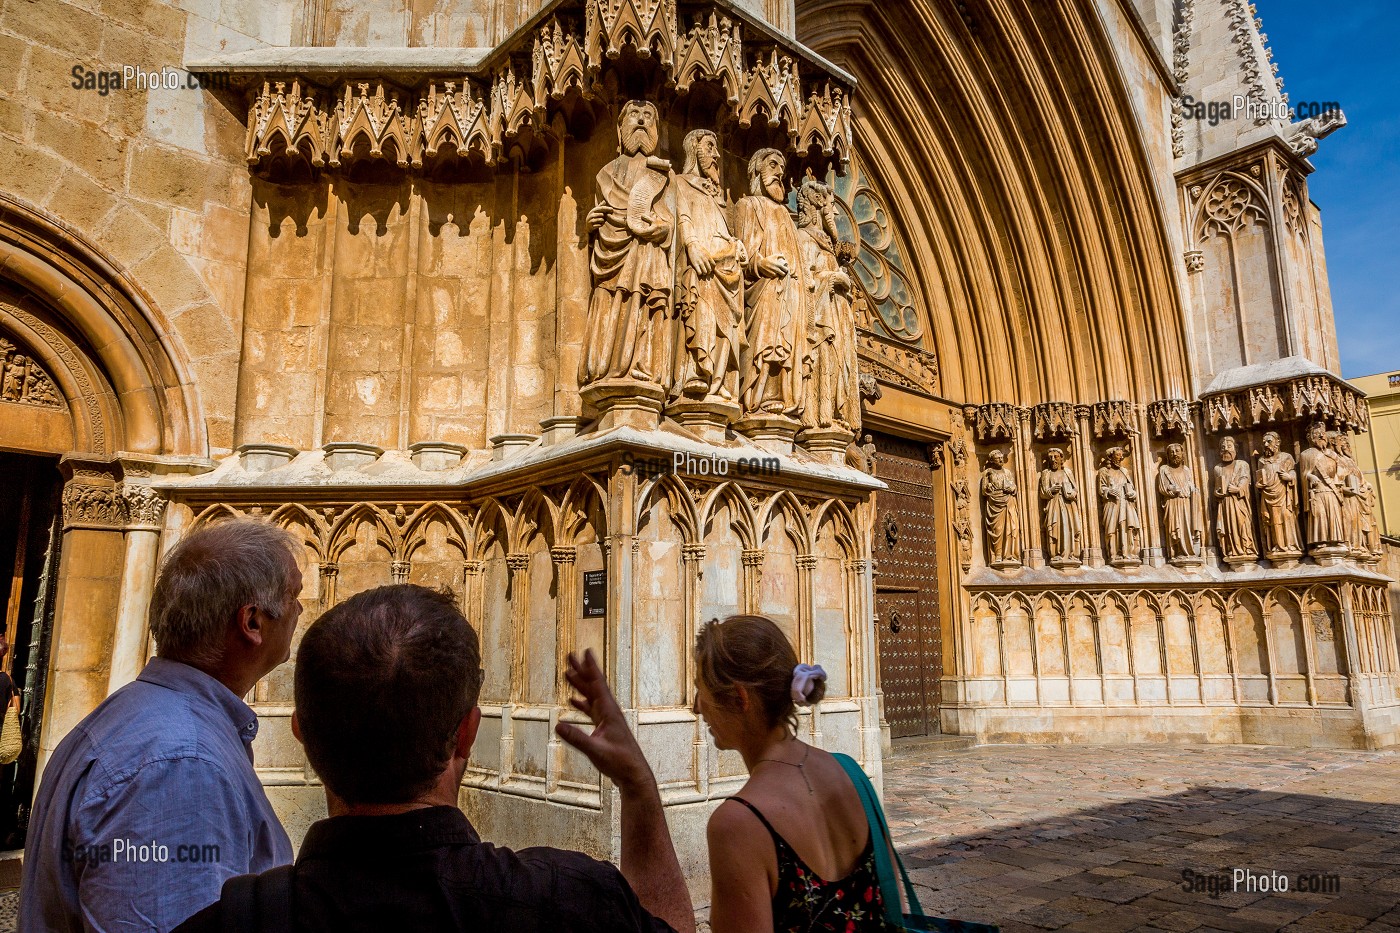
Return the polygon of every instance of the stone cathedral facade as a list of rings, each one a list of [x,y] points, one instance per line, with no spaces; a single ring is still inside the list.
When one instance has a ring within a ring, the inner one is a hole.
[[[552,735],[567,709],[559,667],[569,650],[597,649],[654,765],[689,872],[700,878],[704,819],[744,778],[738,757],[716,753],[692,711],[691,642],[704,620],[746,610],[772,615],[832,682],[802,730],[878,774],[891,739],[942,732],[991,741],[1205,741],[1372,747],[1400,739],[1400,659],[1371,490],[1347,447],[1367,409],[1338,371],[1319,210],[1308,197],[1309,154],[1345,118],[1291,113],[1252,8],[1242,0],[1075,0],[1069,3],[821,0],[269,0],[43,1],[0,18],[0,279],[2,558],[13,571],[6,612],[31,738],[26,781],[73,723],[138,672],[150,650],[144,615],[160,553],[191,528],[227,515],[258,515],[290,528],[303,544],[305,624],[346,595],[396,580],[450,587],[483,637],[483,724],[461,800],[485,836],[511,845],[547,841],[615,855],[617,810],[607,783]],[[291,734],[291,663],[256,687],[258,768],[294,837],[323,811],[320,788]]]

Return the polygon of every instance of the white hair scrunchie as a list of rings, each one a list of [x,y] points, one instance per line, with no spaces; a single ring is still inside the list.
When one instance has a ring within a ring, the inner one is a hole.
[[[794,703],[800,706],[807,706],[811,704],[808,698],[815,683],[826,683],[827,675],[821,665],[812,665],[798,664],[794,669],[791,687],[791,695]]]

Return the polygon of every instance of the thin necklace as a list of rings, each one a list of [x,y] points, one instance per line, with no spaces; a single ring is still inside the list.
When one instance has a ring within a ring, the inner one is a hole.
[[[804,753],[800,762],[794,763],[783,761],[779,759],[769,758],[760,759],[755,763],[772,762],[798,768],[808,789],[809,795],[814,795],[814,790],[805,772],[805,765],[812,746],[804,744]]]

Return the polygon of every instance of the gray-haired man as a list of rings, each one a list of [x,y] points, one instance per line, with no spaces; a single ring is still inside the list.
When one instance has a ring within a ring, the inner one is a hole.
[[[241,700],[270,670],[287,660],[300,609],[301,579],[289,534],[265,522],[240,520],[222,522],[192,533],[171,550],[156,581],[148,619],[158,652],[135,681],[113,694],[63,738],[47,766],[37,797],[26,843],[20,914],[20,931],[168,931],[217,897],[226,878],[290,863],[293,850],[253,770],[251,744],[257,732],[257,715]]]

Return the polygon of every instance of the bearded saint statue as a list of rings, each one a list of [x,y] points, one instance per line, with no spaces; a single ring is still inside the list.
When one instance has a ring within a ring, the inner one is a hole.
[[[684,139],[685,163],[683,172],[675,178],[679,244],[677,254],[676,303],[682,329],[675,383],[675,393],[695,398],[734,402],[738,397],[738,377],[744,320],[744,265],[748,257],[743,243],[730,233],[720,182],[720,152],[716,133],[703,129],[690,132]]]
[[[829,186],[810,178],[798,188],[798,229],[808,293],[806,312],[809,364],[803,373],[802,420],[804,427],[821,429],[834,427],[854,433],[860,429],[860,392],[851,278],[844,269],[855,257],[854,244],[838,241],[835,219],[835,198]]]
[[[622,109],[618,129],[621,154],[601,169],[596,178],[595,206],[587,216],[588,228],[594,232],[590,266],[593,284],[579,374],[581,388],[602,379],[626,379],[657,383],[669,368],[662,325],[671,300],[672,270],[669,250],[674,225],[671,211],[663,199],[671,163],[653,156],[658,144],[657,110],[650,101],[629,101]]]
[[[740,386],[744,414],[801,415],[801,377],[807,345],[804,304],[806,293],[798,232],[787,206],[786,159],[777,149],[761,149],[750,158],[748,171],[752,193],[737,202],[735,231],[747,250],[745,340],[741,353]]]

